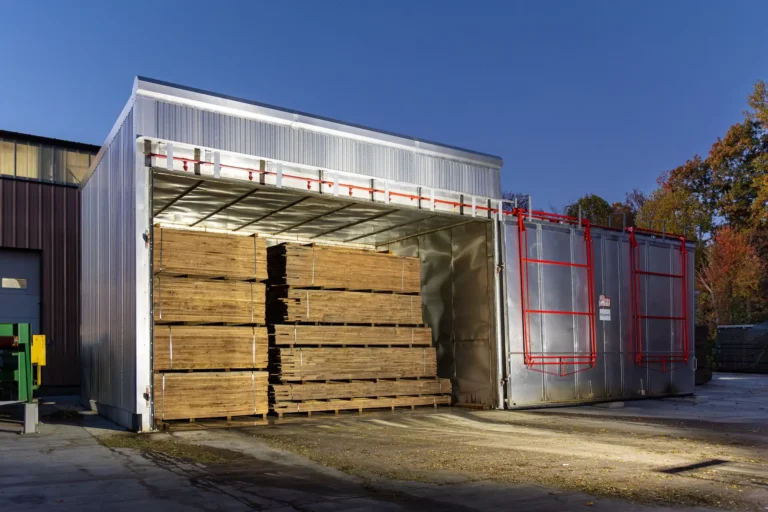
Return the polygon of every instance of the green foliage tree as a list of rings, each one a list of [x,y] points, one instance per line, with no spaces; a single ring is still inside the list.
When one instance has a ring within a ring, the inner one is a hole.
[[[683,187],[675,187],[670,183],[669,174],[665,173],[657,181],[660,187],[650,194],[636,214],[635,224],[639,227],[672,233],[688,235],[692,238],[699,233],[709,233],[712,228],[712,216],[710,210],[700,199],[698,195]]]
[[[587,219],[593,224],[602,225],[606,225],[612,211],[611,206],[606,200],[599,196],[594,194],[587,194],[565,209],[565,215],[573,217],[578,217],[579,213],[579,206],[581,206],[582,218]]]

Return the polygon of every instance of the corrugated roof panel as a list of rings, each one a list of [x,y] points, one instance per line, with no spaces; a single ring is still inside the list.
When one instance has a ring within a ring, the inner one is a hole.
[[[139,78],[136,85],[137,105],[137,135],[156,138],[275,160],[412,184],[420,186],[494,198],[500,198],[500,168],[503,162],[498,157],[447,146],[273,107]]]

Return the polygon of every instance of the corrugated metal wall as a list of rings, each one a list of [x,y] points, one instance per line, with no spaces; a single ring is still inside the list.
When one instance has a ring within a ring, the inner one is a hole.
[[[423,186],[494,198],[501,198],[500,173],[497,169],[456,159],[444,158],[357,140],[238,117],[160,101],[140,96],[137,100],[137,133],[142,136],[159,138],[173,141],[332,170],[397,181]]]
[[[81,390],[82,398],[132,413],[136,413],[136,295],[135,256],[136,252],[135,227],[135,136],[132,110],[107,148],[90,178],[82,190],[82,279],[81,283],[82,303],[81,327],[83,376]]]
[[[607,320],[596,319],[596,366],[566,364],[561,367],[526,366],[523,335],[518,230],[516,218],[505,222],[505,259],[507,306],[508,398],[510,407],[527,407],[558,403],[570,403],[691,393],[694,388],[694,342],[690,341],[688,362],[668,364],[666,370],[657,364],[638,365],[631,333],[632,312],[630,305],[630,243],[626,234],[593,227],[591,231],[594,260],[593,280],[595,299],[601,294],[611,300],[610,314]],[[528,308],[540,311],[585,311],[589,309],[586,268],[529,263]],[[532,352],[561,355],[588,354],[590,338],[586,316],[532,314],[530,318],[529,331]],[[528,258],[584,264],[586,252],[583,229],[552,223],[528,224]],[[682,316],[682,281],[661,277],[652,277],[642,283],[643,294],[641,312],[648,315]],[[677,274],[683,272],[678,240],[662,240],[638,236],[641,257],[640,268],[647,271]],[[665,320],[644,320],[642,346],[645,353],[668,353],[679,351],[682,346],[682,323]],[[694,279],[688,278],[687,289],[689,334],[694,332]],[[689,243],[687,259],[687,276],[693,276],[695,248]],[[567,375],[557,375],[562,368]]]
[[[0,248],[14,248],[40,251],[42,264],[41,324],[42,332],[47,335],[48,347],[47,365],[43,370],[43,381],[44,385],[67,386],[78,385],[80,378],[78,367],[79,268],[80,207],[78,188],[22,180],[0,179]]]

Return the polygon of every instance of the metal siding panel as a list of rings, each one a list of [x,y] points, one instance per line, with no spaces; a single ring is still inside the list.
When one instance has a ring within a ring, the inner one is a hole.
[[[135,271],[133,263],[135,259],[134,220],[134,180],[135,172],[134,109],[127,116],[82,191],[82,229],[80,286],[82,305],[81,324],[83,381],[88,383],[80,389],[83,400],[95,400],[102,404],[129,412],[135,413],[135,367],[136,363],[135,342]],[[148,109],[145,103],[141,108],[146,116]]]
[[[597,367],[566,378],[542,374],[525,367],[523,360],[517,227],[515,219],[509,219],[505,225],[507,296],[507,336],[509,360],[509,402],[512,407],[542,405],[548,402],[575,401],[586,402],[611,398],[617,399],[665,394],[692,393],[694,386],[693,358],[687,364],[677,363],[665,373],[656,368],[637,366],[629,330],[631,324],[630,295],[629,241],[626,234],[592,228],[595,270],[594,275],[595,295],[604,294],[612,300],[611,322],[597,321]],[[548,233],[565,227],[545,224],[535,230],[529,228],[529,257],[567,261],[569,244],[575,262],[582,263],[577,256],[584,253],[583,237],[577,232],[568,243],[560,234],[554,235]],[[681,271],[680,241],[638,237],[641,248],[640,269],[676,274]],[[676,316],[682,314],[680,283],[648,276],[648,286],[643,283],[643,313]],[[532,306],[539,306],[539,296],[543,308],[568,308],[570,304],[584,304],[583,300],[571,296],[571,291],[562,288],[569,280],[567,275],[554,276],[544,272],[544,286],[539,288],[538,275],[531,271],[531,292]],[[644,346],[667,352],[674,346],[681,343],[682,329],[664,320],[658,325],[646,323],[644,327]],[[694,317],[694,284],[692,278],[695,261],[694,251],[689,245],[687,291],[689,332],[693,333]],[[572,339],[574,334],[573,324],[554,321],[546,324],[545,343],[549,344],[553,336],[562,336],[564,340]],[[576,349],[583,350],[587,339],[586,325],[577,323]],[[541,347],[537,322],[532,319],[532,345],[534,351]],[[580,290],[585,284],[578,270],[572,270],[572,287]],[[691,356],[695,345],[691,342]]]
[[[322,133],[202,110],[190,106],[173,104],[139,96],[137,129],[140,136],[153,137],[179,142],[332,170],[347,172],[469,194],[498,198],[501,194],[500,171],[495,168],[384,145],[350,139],[337,135]]]
[[[43,368],[43,384],[49,386],[75,386],[79,384],[78,360],[78,332],[77,328],[79,305],[77,287],[73,285],[73,266],[78,266],[76,248],[79,242],[78,218],[68,215],[72,208],[77,208],[79,201],[77,188],[38,182],[2,179],[0,183],[0,211],[2,215],[0,222],[0,247],[37,250],[41,252],[41,275],[42,279],[41,300],[41,330],[47,336],[49,356],[47,366]]]

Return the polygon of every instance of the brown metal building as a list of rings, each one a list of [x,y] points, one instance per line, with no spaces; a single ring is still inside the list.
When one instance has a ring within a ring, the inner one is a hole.
[[[0,322],[30,322],[34,332],[47,335],[48,364],[43,370],[43,386],[79,386],[79,335],[80,209],[78,183],[86,173],[92,158],[100,148],[96,146],[0,130]]]

